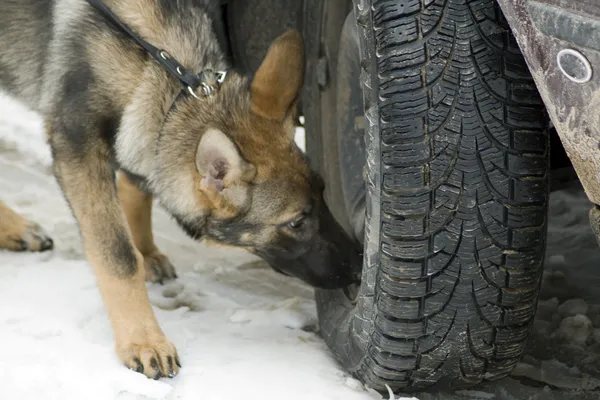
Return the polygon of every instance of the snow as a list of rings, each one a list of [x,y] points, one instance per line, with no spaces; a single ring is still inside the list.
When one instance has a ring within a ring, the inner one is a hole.
[[[586,220],[590,204],[579,187],[552,194],[547,257],[538,315],[527,346],[527,353],[510,378],[451,393],[419,393],[404,397],[399,394],[378,395],[342,371],[321,339],[315,334],[316,314],[312,290],[300,282],[272,272],[262,261],[244,252],[228,248],[203,246],[187,238],[159,206],[154,209],[154,228],[157,245],[175,264],[180,278],[166,285],[148,284],[151,301],[163,330],[177,347],[184,367],[175,379],[150,380],[123,367],[113,352],[113,336],[91,271],[83,253],[77,227],[50,171],[51,159],[38,116],[5,97],[0,97],[0,199],[40,224],[54,237],[56,248],[52,253],[32,254],[0,252],[0,399],[63,400],[158,399],[363,400],[383,399],[446,400],[473,399],[595,399],[600,385],[600,280],[600,252]],[[297,143],[304,149],[303,130],[298,130]]]
[[[10,206],[43,226],[55,240],[56,249],[51,253],[35,254],[0,252],[0,399],[64,400],[151,399],[259,399],[370,400],[379,398],[341,370],[320,338],[314,332],[316,314],[312,290],[299,282],[274,273],[257,258],[244,252],[217,247],[211,248],[189,240],[158,206],[154,211],[155,238],[159,247],[177,267],[179,277],[176,282],[164,285],[148,284],[151,300],[162,328],[178,349],[184,367],[176,378],[153,381],[122,366],[114,353],[112,333],[90,268],[85,259],[76,224],[50,172],[51,156],[45,143],[40,117],[5,97],[0,97],[0,197]]]
[[[561,304],[557,309],[559,315],[563,317],[574,316],[580,314],[585,315],[588,311],[589,307],[585,300],[578,298],[570,299]]]

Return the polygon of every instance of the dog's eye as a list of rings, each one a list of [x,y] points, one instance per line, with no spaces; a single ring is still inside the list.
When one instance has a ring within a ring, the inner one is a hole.
[[[304,216],[300,216],[302,217],[297,218],[294,220],[289,222],[288,225],[291,229],[296,229],[300,228],[303,224],[304,220]]]

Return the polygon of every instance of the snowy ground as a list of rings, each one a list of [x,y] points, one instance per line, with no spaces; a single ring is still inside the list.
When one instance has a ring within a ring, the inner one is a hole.
[[[304,285],[272,272],[259,260],[245,253],[199,245],[186,237],[159,207],[155,209],[155,234],[158,245],[178,267],[179,280],[166,286],[148,285],[157,316],[165,332],[178,348],[184,367],[175,379],[150,380],[121,366],[112,349],[112,334],[89,266],[85,260],[75,223],[49,171],[50,156],[44,142],[39,118],[8,99],[0,97],[0,198],[47,229],[55,240],[56,250],[45,254],[19,254],[0,252],[0,399],[65,400],[156,399],[365,400],[382,398],[346,375],[335,363],[323,342],[309,329],[316,321],[312,291]],[[600,269],[600,252],[587,224],[588,203],[579,188],[553,194],[547,269],[540,310],[527,355],[512,378],[486,384],[474,391],[417,395],[418,399],[598,399],[600,393],[592,390],[600,386]]]

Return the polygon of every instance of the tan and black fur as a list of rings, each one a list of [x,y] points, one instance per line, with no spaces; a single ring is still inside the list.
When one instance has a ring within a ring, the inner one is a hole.
[[[80,227],[87,257],[93,268],[115,335],[117,353],[125,365],[153,378],[176,375],[180,365],[176,349],[164,335],[152,311],[144,280],[159,282],[176,277],[173,266],[154,244],[151,227],[152,200],[156,197],[191,237],[242,247],[264,258],[275,269],[319,287],[339,288],[355,280],[352,267],[361,262],[322,201],[322,185],[293,141],[296,100],[303,81],[304,61],[302,38],[292,30],[275,39],[255,77],[244,77],[231,70],[217,94],[208,98],[184,97],[174,102],[182,87],[128,37],[116,30],[83,0],[0,0],[0,86],[42,114],[53,156],[55,175]],[[220,2],[204,0],[108,0],[104,1],[133,31],[155,46],[164,49],[191,71],[229,69],[212,28],[211,9]],[[49,241],[39,228],[0,204],[0,248],[42,250]]]

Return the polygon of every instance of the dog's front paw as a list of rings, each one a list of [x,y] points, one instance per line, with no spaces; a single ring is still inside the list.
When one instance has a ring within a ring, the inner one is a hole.
[[[181,364],[175,346],[164,337],[155,341],[148,341],[148,343],[132,343],[121,346],[119,346],[117,351],[120,358],[127,367],[152,379],[158,379],[162,377],[167,377],[172,378],[178,374]]]
[[[146,273],[146,280],[150,282],[161,283],[161,284],[166,280],[176,279],[177,275],[174,267],[167,257],[157,250],[156,250],[144,256],[144,265]]]

